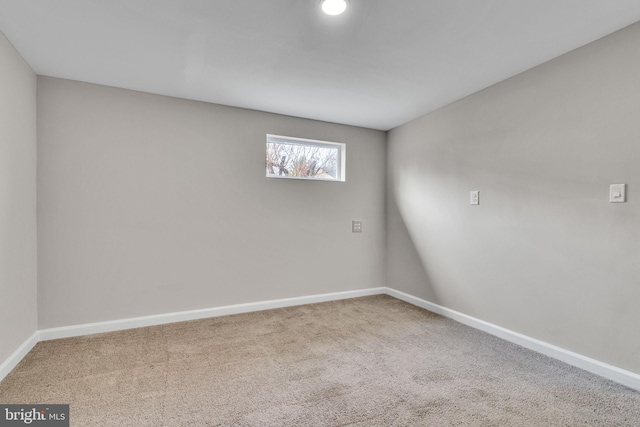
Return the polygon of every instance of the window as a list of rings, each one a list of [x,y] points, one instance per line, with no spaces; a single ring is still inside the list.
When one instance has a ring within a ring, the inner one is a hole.
[[[267,135],[266,148],[266,176],[276,178],[310,179],[314,180],[345,181],[345,144],[341,143],[321,141],[274,135]]]

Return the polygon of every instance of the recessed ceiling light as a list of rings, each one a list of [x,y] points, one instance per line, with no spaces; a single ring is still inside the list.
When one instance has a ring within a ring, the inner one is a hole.
[[[324,0],[322,3],[322,8],[323,12],[329,15],[338,15],[342,13],[346,10],[347,4],[346,0]]]

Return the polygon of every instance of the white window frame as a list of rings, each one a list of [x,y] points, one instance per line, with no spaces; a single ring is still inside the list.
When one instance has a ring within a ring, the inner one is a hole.
[[[336,169],[336,178],[314,177],[304,177],[284,175],[278,175],[270,174],[267,165],[266,170],[266,178],[277,178],[335,182],[346,182],[346,143],[318,140],[278,135],[266,134],[266,149],[268,150],[268,143],[278,143],[311,147],[316,147],[338,149],[338,155]]]

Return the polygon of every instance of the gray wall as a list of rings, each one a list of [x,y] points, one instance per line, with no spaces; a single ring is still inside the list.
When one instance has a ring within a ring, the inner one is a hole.
[[[389,285],[450,308],[640,374],[640,168],[640,23],[395,129],[389,132],[389,269]],[[609,183],[628,183],[627,204],[608,204]],[[469,190],[480,190],[480,206],[469,206]]]
[[[6,360],[17,348],[36,332],[37,314],[36,179],[36,75],[0,32],[0,364]]]
[[[46,77],[38,78],[39,327],[45,328],[258,301],[385,286],[385,177],[386,133],[375,131],[190,101]],[[265,178],[265,133],[343,142],[347,145],[347,180],[343,183]],[[364,220],[363,234],[351,234],[351,219]]]

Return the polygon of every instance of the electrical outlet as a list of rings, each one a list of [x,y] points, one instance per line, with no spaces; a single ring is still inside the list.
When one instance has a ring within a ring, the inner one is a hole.
[[[354,220],[353,222],[352,220],[352,233],[362,233],[362,221],[358,221]]]
[[[622,203],[626,202],[626,184],[610,184],[610,194],[609,203]]]
[[[475,190],[470,192],[470,204],[473,205],[479,205],[479,191]]]

